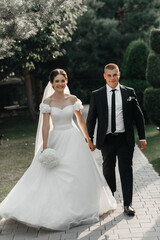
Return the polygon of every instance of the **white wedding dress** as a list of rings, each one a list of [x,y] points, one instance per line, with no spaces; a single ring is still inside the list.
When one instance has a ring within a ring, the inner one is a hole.
[[[82,105],[79,99],[74,105],[69,105],[62,109],[56,108],[43,103],[39,106],[42,113],[50,113],[54,127],[50,132],[48,140],[48,148],[55,148],[60,158],[59,166],[49,169],[43,167],[38,160],[38,157],[43,147],[41,147],[32,162],[30,166],[15,186],[0,205],[0,217],[15,219],[30,226],[37,227],[44,227],[56,230],[64,230],[82,224],[87,224],[96,222],[99,220],[99,216],[108,211],[116,208],[116,202],[103,176],[95,162],[82,134],[75,126],[73,123],[73,114],[75,110],[82,109]]]

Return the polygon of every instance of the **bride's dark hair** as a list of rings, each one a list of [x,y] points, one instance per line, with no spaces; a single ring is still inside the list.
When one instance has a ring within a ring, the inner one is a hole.
[[[62,69],[56,69],[52,70],[49,76],[49,80],[52,84],[54,79],[57,75],[59,75],[59,74],[64,76],[67,81],[68,79],[68,77],[66,72]]]

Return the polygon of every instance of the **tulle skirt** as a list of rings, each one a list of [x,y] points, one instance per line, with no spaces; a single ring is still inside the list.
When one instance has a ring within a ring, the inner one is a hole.
[[[90,224],[98,221],[100,215],[116,208],[116,202],[112,194],[89,149],[80,131],[74,127],[69,128],[71,129],[55,130],[51,130],[48,141],[48,147],[56,150],[60,158],[59,165],[52,169],[48,169],[42,166],[38,161],[38,157],[42,149],[39,149],[30,166],[5,199],[3,201],[0,205],[0,216],[7,218],[12,218],[34,227],[44,227],[56,230],[64,230],[82,224]]]

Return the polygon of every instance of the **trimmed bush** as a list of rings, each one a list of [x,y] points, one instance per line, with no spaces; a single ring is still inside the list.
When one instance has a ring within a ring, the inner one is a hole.
[[[137,96],[138,101],[143,112],[145,117],[146,121],[148,121],[146,113],[143,102],[143,97],[144,91],[148,86],[149,88],[149,83],[146,81],[136,80],[138,81],[134,80],[133,81],[127,80],[120,80],[120,84],[130,87],[134,88],[135,91]]]
[[[147,63],[147,59],[149,52],[149,48],[147,44],[142,40],[139,39],[139,40],[132,41],[129,45],[124,56],[123,62],[121,70],[122,70],[122,75],[124,78],[131,79],[136,81],[138,80],[136,79],[145,80],[145,75]]]
[[[150,35],[150,45],[152,49],[153,50],[158,54],[160,54],[160,29],[152,29]]]
[[[131,44],[129,44],[124,54],[123,61],[120,69],[121,73],[121,77],[126,78],[126,66],[128,61],[128,57],[130,53],[132,45],[131,47]]]
[[[148,57],[146,73],[146,77],[148,81],[152,86],[156,88],[160,87],[160,59],[159,55],[156,54],[152,52],[153,53],[150,53]]]
[[[144,93],[144,106],[147,111],[147,114],[149,118],[150,118],[152,122],[158,126],[160,126],[160,88],[147,88]]]
[[[147,62],[146,77],[148,81],[152,86],[152,88],[147,88],[144,93],[144,106],[146,110],[148,116],[154,124],[160,126],[160,79],[160,54],[159,56],[160,50],[160,29],[154,29],[151,31],[150,38],[150,42],[153,52],[152,52],[149,54]]]

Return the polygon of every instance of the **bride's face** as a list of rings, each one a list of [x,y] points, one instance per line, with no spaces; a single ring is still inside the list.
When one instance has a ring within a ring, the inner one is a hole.
[[[56,92],[60,92],[58,93],[64,92],[65,86],[66,88],[67,81],[65,77],[62,75],[60,74],[56,76],[53,81],[52,85],[55,91]]]

